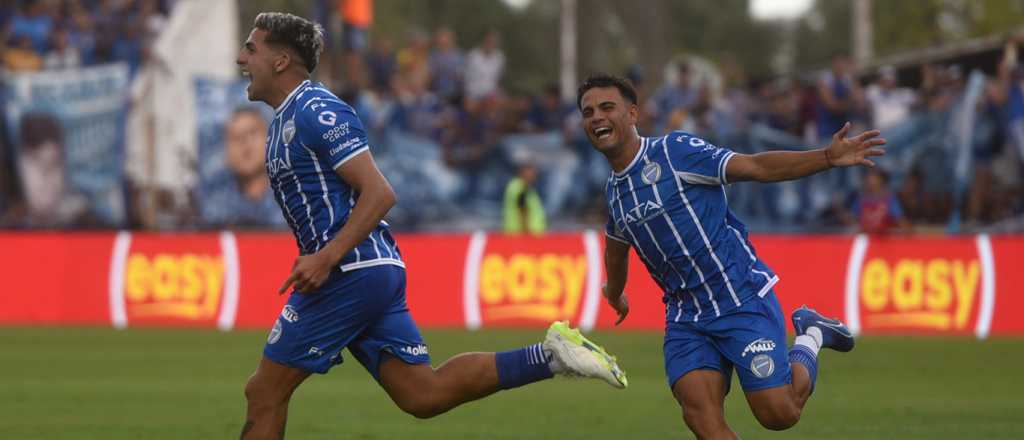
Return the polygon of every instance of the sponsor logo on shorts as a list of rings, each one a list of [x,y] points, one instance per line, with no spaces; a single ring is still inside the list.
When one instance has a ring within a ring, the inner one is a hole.
[[[280,320],[275,320],[275,323],[271,331],[268,336],[267,340],[268,344],[273,344],[277,342],[280,338],[280,337],[283,332],[282,326]]]
[[[323,351],[319,348],[314,346],[308,350],[308,355],[315,356],[319,357],[323,355]]]
[[[407,354],[415,356],[428,355],[428,347],[422,344],[419,344],[415,346],[411,346],[401,347],[400,351]]]
[[[299,319],[299,315],[294,309],[291,305],[285,305],[281,313],[281,317],[287,321],[291,323],[296,323]]]
[[[750,367],[751,370],[756,377],[763,379],[771,376],[774,371],[774,361],[769,355],[761,354],[754,357],[751,362]]]
[[[759,338],[746,346],[741,355],[741,357],[745,357],[748,353],[752,354],[770,352],[776,348],[776,344],[773,340],[765,338]]]

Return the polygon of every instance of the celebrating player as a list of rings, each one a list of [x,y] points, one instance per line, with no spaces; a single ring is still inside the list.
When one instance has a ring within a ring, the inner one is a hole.
[[[787,353],[784,317],[772,288],[780,279],[756,255],[743,224],[729,211],[724,184],[742,181],[775,182],[800,178],[838,166],[874,165],[867,157],[882,155],[884,141],[875,130],[847,139],[848,124],[838,131],[827,148],[801,152],[767,152],[754,155],[737,154],[682,131],[659,137],[641,137],[637,132],[638,105],[636,92],[626,80],[598,73],[580,85],[577,97],[584,129],[593,147],[605,155],[614,172],[605,186],[609,214],[606,229],[606,299],[618,313],[620,323],[630,311],[625,293],[629,248],[633,247],[664,294],[666,306],[665,365],[668,381],[688,427],[701,439],[737,438],[724,419],[724,400],[735,367],[753,414],[767,429],[782,430],[794,425],[813,390],[818,369],[817,354],[822,346],[845,352],[854,348],[854,337],[840,321],[826,318],[805,306],[793,312],[792,319],[798,337]]]
[[[346,348],[370,372],[400,409],[419,418],[433,417],[463,403],[560,374],[600,378],[622,389],[627,380],[611,356],[564,323],[552,323],[544,342],[501,353],[464,353],[432,369],[428,350],[406,306],[404,264],[398,246],[382,218],[397,201],[391,187],[374,163],[362,124],[351,107],[323,87],[309,80],[323,46],[322,27],[302,18],[284,13],[260,13],[255,24],[236,61],[251,82],[247,90],[249,99],[263,102],[277,109],[267,137],[266,164],[272,190],[295,237],[300,253],[279,293],[294,289],[269,335],[261,361],[245,387],[247,414],[241,438],[283,438],[289,400],[293,392],[311,373],[324,373],[342,361],[341,351]]]

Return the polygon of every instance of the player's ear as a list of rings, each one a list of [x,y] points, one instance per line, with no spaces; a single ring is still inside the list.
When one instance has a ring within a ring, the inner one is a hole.
[[[287,69],[290,64],[291,60],[290,54],[286,51],[281,51],[278,56],[274,63],[274,73],[283,73]]]
[[[639,118],[639,109],[638,105],[634,104],[630,104],[628,114],[629,114],[630,124],[634,125],[638,124]]]

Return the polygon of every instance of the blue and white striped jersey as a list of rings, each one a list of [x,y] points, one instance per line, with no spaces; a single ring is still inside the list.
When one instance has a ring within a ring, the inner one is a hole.
[[[301,255],[316,253],[329,242],[346,222],[359,195],[333,171],[356,155],[368,150],[369,146],[363,126],[352,108],[321,85],[307,80],[300,84],[276,110],[276,115],[268,131],[266,158],[268,174],[275,197],[296,239]],[[340,261],[340,269],[344,271],[383,264],[404,266],[396,241],[390,233],[386,222],[381,221],[368,237]]]
[[[779,279],[756,255],[744,225],[732,214],[727,205],[725,167],[735,153],[715,146],[700,138],[684,132],[674,132],[664,137],[656,138],[642,137],[639,153],[623,171],[610,176],[606,186],[609,215],[606,232],[608,238],[631,245],[644,263],[653,279],[663,289],[667,321],[710,319],[725,314],[755,296],[764,296]]]

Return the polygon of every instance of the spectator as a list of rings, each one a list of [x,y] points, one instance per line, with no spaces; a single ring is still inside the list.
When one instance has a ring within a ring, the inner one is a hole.
[[[841,55],[833,57],[831,69],[822,74],[817,86],[818,105],[816,112],[817,138],[820,140],[829,138],[842,127],[845,122],[852,121],[859,111],[862,93],[857,83],[852,76],[852,64],[848,57]]]
[[[370,87],[379,93],[387,93],[391,86],[392,79],[396,71],[396,61],[391,40],[385,36],[374,40],[371,51],[365,57],[365,61],[369,75],[370,83]]]
[[[872,124],[870,128],[884,130],[896,126],[908,118],[917,100],[916,93],[911,89],[898,87],[895,69],[890,66],[883,66],[879,71],[879,78],[877,82],[869,86],[866,91],[866,99],[868,103]]]
[[[688,62],[683,61],[676,64],[674,75],[667,76],[665,84],[655,91],[647,106],[655,125],[655,132],[668,131],[678,129],[686,129],[693,130],[692,111],[698,104],[699,95],[693,80],[692,69]]]
[[[521,127],[526,131],[562,131],[564,120],[574,109],[564,104],[561,98],[560,90],[558,84],[550,84],[544,88],[544,92],[540,97],[533,99],[529,106],[529,110]]]
[[[81,64],[81,56],[78,48],[69,45],[69,38],[68,31],[61,28],[56,28],[50,38],[50,49],[46,54],[43,61],[43,67],[48,70],[70,69],[79,67]]]
[[[441,98],[446,99],[457,95],[461,93],[463,79],[462,74],[465,62],[463,52],[456,46],[454,32],[447,28],[440,28],[435,35],[435,45],[430,55],[429,66],[431,81],[431,90]]]
[[[3,53],[4,59],[4,65],[7,70],[14,72],[31,72],[41,70],[43,66],[43,60],[33,48],[31,39],[23,35],[12,37],[11,42]]]
[[[411,90],[415,93],[427,90],[429,86],[430,76],[429,63],[429,41],[426,34],[421,31],[411,31],[409,45],[399,51],[396,57],[400,82],[397,86],[406,91]]]
[[[215,226],[252,227],[284,227],[284,221],[270,188],[264,161],[265,143],[267,132],[267,123],[260,111],[249,107],[244,107],[235,111],[225,125],[224,142],[224,155],[226,165],[231,174],[230,182],[224,182],[220,185],[214,185],[209,195],[205,197],[203,213],[205,222]]]
[[[466,63],[465,91],[468,98],[477,99],[498,93],[500,87],[500,83],[505,67],[505,57],[499,46],[499,34],[495,31],[489,31],[479,46],[470,51]]]
[[[506,187],[504,195],[504,232],[508,234],[518,234],[527,233],[533,235],[542,235],[546,230],[546,215],[540,198],[534,186],[537,178],[537,169],[531,164],[527,163],[520,166],[517,176],[510,181]]]
[[[844,217],[844,222],[851,225],[856,224],[860,232],[872,234],[883,234],[893,231],[908,231],[910,225],[903,213],[902,207],[897,197],[888,187],[888,173],[878,168],[872,168],[867,170],[863,180],[861,191],[853,201],[851,206],[852,216],[848,214]]]
[[[48,41],[55,25],[51,12],[50,2],[38,0],[23,1],[21,10],[13,16],[10,23],[10,36],[17,39],[19,47],[24,48],[19,38],[26,38],[29,42],[28,48],[38,55],[44,54],[48,47]]]

